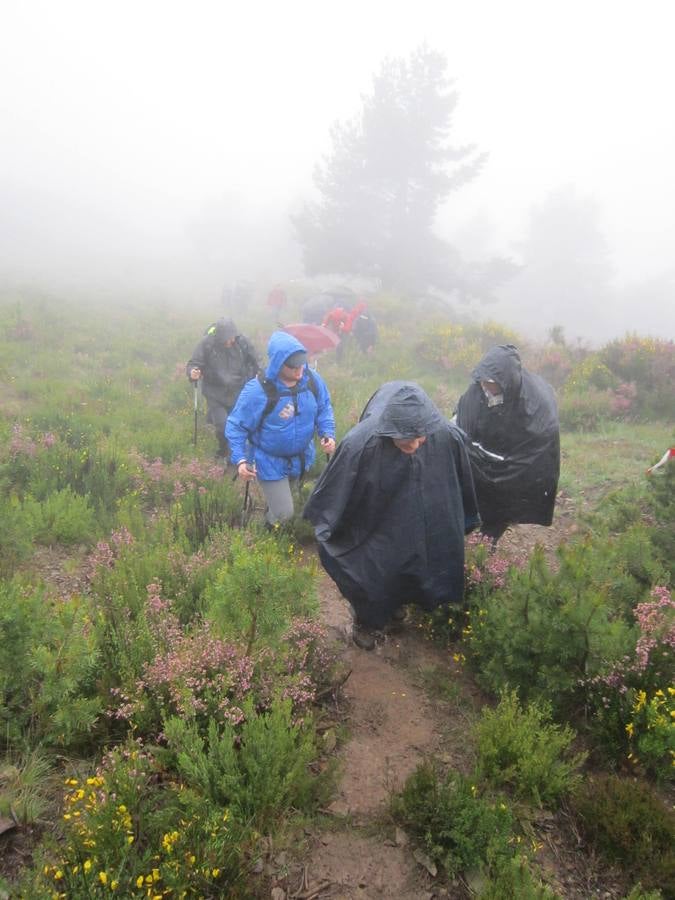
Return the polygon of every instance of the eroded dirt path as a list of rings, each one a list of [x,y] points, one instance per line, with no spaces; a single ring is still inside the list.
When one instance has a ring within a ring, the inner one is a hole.
[[[401,789],[408,775],[427,757],[434,756],[452,768],[468,773],[473,766],[472,727],[486,701],[456,655],[462,648],[442,648],[431,643],[409,621],[370,653],[356,648],[351,641],[351,610],[331,580],[322,574],[320,588],[322,618],[332,638],[341,643],[343,660],[350,674],[344,686],[342,703],[348,738],[336,751],[340,762],[339,784],[322,828],[307,832],[303,860],[293,862],[272,888],[272,900],[432,900],[438,898],[465,900],[472,895],[465,882],[441,883],[388,814],[389,796]],[[611,889],[609,875],[580,868],[578,849],[552,827],[550,816],[543,816],[537,857],[550,873],[550,881],[561,897],[577,900],[621,897],[620,889]],[[553,527],[519,526],[509,531],[500,542],[500,551],[512,557],[528,557],[537,543],[542,544],[548,561],[554,563],[556,547],[576,531],[573,506],[562,497]]]

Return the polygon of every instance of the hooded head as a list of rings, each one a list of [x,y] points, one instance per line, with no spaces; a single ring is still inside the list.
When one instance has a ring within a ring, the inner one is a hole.
[[[216,341],[223,343],[234,339],[239,333],[236,325],[231,318],[219,318],[215,324],[213,331]]]
[[[477,382],[495,383],[500,386],[505,403],[515,401],[519,396],[522,380],[522,371],[521,360],[517,348],[511,344],[494,346],[485,354],[472,373],[472,379]]]
[[[269,363],[266,372],[266,378],[273,380],[278,378],[281,368],[288,359],[295,356],[299,361],[293,360],[294,365],[304,365],[307,359],[307,350],[296,337],[286,332],[278,331],[272,334],[268,343],[268,351]],[[304,354],[304,357],[297,357],[296,354]]]
[[[362,418],[366,418],[371,414],[377,416],[376,434],[401,441],[406,441],[428,436],[442,427],[444,419],[429,397],[420,386],[412,382],[391,382],[382,386],[370,401]]]

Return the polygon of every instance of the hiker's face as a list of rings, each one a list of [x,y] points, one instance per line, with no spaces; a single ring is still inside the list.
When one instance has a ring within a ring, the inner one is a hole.
[[[296,366],[291,366],[284,364],[281,369],[280,373],[280,377],[283,382],[288,385],[294,385],[298,383],[302,376],[304,367],[304,364]]]
[[[229,338],[224,341],[224,346],[229,348],[230,347],[234,346],[235,340],[234,338]]]
[[[408,439],[392,439],[395,446],[402,452],[408,455],[414,454],[426,441],[426,436],[417,437]]]

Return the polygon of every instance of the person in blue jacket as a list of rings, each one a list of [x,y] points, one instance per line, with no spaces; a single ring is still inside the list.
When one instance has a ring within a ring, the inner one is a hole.
[[[236,466],[239,476],[246,481],[258,479],[267,503],[267,520],[270,525],[290,519],[294,512],[291,482],[302,477],[311,467],[315,458],[314,436],[318,433],[322,450],[329,455],[335,451],[335,421],[328,388],[318,373],[307,368],[307,350],[294,336],[279,330],[271,335],[268,346],[269,363],[264,376],[247,381],[226,421],[225,434],[230,446],[232,464]]]

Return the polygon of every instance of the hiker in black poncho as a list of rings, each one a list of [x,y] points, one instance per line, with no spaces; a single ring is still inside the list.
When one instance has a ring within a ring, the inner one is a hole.
[[[523,369],[517,348],[511,344],[492,347],[472,372],[473,382],[457,403],[456,421],[470,439],[468,446],[482,523],[481,530],[496,543],[510,524],[523,523],[551,525],[560,467],[559,422],[554,392],[550,385],[539,376]]]
[[[259,368],[258,356],[251,342],[239,332],[234,320],[222,317],[210,327],[194,349],[186,367],[186,374],[192,383],[202,379],[203,393],[208,405],[207,422],[214,425],[218,442],[217,458],[226,460],[229,448],[223,431],[227,418],[245,383],[255,376]]]
[[[462,606],[464,582],[464,535],[479,523],[469,461],[461,432],[441,415],[423,389],[414,383],[399,381],[385,383],[370,399],[358,424],[347,433],[318,481],[303,513],[314,524],[321,562],[355,611],[354,641],[365,649],[373,649],[378,631],[393,618],[401,618],[403,604],[413,603],[429,610],[441,605]]]

